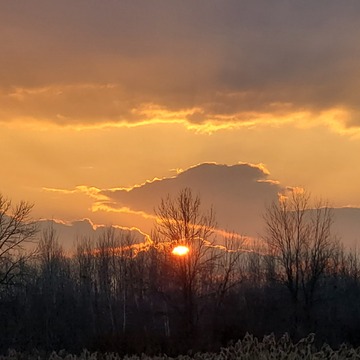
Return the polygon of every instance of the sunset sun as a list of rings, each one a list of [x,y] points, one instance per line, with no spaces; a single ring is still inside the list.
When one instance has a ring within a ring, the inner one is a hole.
[[[176,246],[172,251],[172,254],[179,256],[183,256],[188,254],[189,252],[189,248],[187,246],[179,245],[180,246]]]

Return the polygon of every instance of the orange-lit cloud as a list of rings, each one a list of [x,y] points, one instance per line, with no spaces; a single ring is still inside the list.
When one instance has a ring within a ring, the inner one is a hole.
[[[132,2],[70,1],[52,2],[41,0],[34,2],[0,2],[0,40],[3,48],[0,63],[0,122],[20,121],[49,123],[80,129],[113,126],[135,126],[153,123],[181,123],[189,129],[211,133],[218,130],[272,124],[279,125],[291,123],[313,125],[323,123],[335,131],[352,135],[359,132],[360,112],[358,91],[360,80],[358,64],[360,57],[359,35],[360,5],[356,2],[341,3],[335,0],[268,4],[266,0],[228,2],[220,7],[216,0],[201,0],[195,4],[189,0],[178,0],[155,5],[154,1],[142,0],[136,5]],[[336,27],[331,19],[336,19]]]
[[[341,134],[358,135],[356,113],[352,108],[331,106],[320,111],[309,108],[298,108],[284,104],[272,104],[265,110],[261,104],[255,109],[241,109],[242,101],[234,102],[230,110],[224,112],[209,110],[206,104],[199,103],[194,107],[188,107],[173,109],[167,106],[154,103],[145,103],[129,98],[127,92],[120,85],[112,84],[77,84],[73,85],[51,86],[40,88],[20,88],[10,89],[8,93],[0,93],[0,122],[8,122],[20,125],[25,122],[29,126],[48,126],[52,124],[70,127],[77,130],[110,128],[115,127],[136,127],[151,124],[182,124],[186,129],[206,133],[211,133],[221,130],[232,130],[244,127],[252,127],[264,125],[280,126],[290,123],[300,127],[310,127],[324,125]],[[226,96],[221,101],[226,105]]]

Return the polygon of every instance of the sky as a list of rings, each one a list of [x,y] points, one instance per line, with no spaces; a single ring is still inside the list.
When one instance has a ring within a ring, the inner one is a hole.
[[[202,197],[205,205],[214,204],[220,227],[246,234],[261,226],[259,216],[266,203],[287,187],[302,186],[315,196],[325,198],[335,207],[359,207],[360,151],[360,1],[316,0],[291,1],[279,0],[171,0],[76,0],[49,1],[45,0],[5,0],[0,2],[0,159],[1,163],[0,192],[15,201],[26,200],[35,204],[33,216],[38,219],[54,219],[71,223],[85,218],[95,225],[113,225],[138,228],[149,234],[154,220],[153,210],[167,193],[175,194],[181,187],[190,186]]]

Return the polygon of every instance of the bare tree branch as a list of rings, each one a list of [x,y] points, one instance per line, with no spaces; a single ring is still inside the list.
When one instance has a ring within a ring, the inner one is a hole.
[[[32,220],[30,216],[33,206],[32,204],[22,201],[13,207],[11,201],[0,194],[0,285],[5,285],[10,284],[18,269],[18,266],[24,258],[22,253],[24,250],[26,244],[32,242],[37,232],[37,226]]]

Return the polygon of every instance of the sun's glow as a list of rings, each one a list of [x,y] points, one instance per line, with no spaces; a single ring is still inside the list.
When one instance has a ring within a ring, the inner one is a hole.
[[[186,246],[178,245],[180,246],[177,246],[172,250],[172,254],[179,256],[183,256],[187,254],[189,252],[189,248]]]

